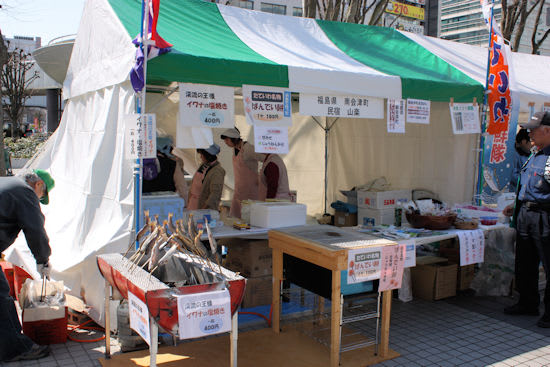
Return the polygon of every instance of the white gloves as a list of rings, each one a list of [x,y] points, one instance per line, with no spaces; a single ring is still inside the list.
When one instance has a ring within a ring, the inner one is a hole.
[[[51,269],[50,264],[48,261],[46,264],[37,264],[37,270],[41,276],[43,278],[50,279],[50,273]]]

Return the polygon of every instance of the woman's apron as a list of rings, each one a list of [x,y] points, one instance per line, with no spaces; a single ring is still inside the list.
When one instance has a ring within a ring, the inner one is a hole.
[[[195,210],[199,209],[199,200],[202,189],[203,181],[206,169],[202,172],[196,171],[193,177],[190,189],[189,190],[189,195],[187,205],[187,209],[191,210]]]
[[[233,168],[235,185],[233,199],[231,204],[230,215],[239,218],[241,217],[241,200],[258,200],[258,173],[251,170],[245,163],[243,156],[243,150],[241,149],[237,155],[233,155]]]

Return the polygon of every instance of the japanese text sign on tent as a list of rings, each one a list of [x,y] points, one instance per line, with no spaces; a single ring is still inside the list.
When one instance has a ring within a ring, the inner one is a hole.
[[[180,339],[187,339],[201,337],[231,331],[231,308],[230,295],[228,289],[216,291],[182,295],[177,297],[179,332]]]
[[[455,134],[463,134],[480,133],[479,106],[471,103],[453,103],[449,105],[450,109],[453,132]]]
[[[407,114],[406,118],[407,123],[430,124],[430,109],[431,105],[429,100],[407,99]]]
[[[460,266],[462,266],[484,262],[484,257],[485,241],[484,234],[482,229],[475,230],[461,231],[458,233],[458,237],[460,245]]]
[[[130,322],[130,327],[134,330],[150,345],[151,341],[150,334],[150,325],[149,312],[146,304],[133,294],[129,291],[128,294],[129,316]]]
[[[179,83],[180,98],[179,109],[180,117],[179,121],[182,126],[216,128],[230,128],[234,126],[234,91],[232,87],[226,87],[201,84]]]
[[[125,126],[126,156],[131,159],[146,158],[156,158],[156,119],[155,114],[145,114],[141,115],[137,114],[130,114],[125,117]]]
[[[348,252],[348,270],[347,283],[352,284],[381,278],[380,277],[382,247],[367,247],[367,248],[351,249]]]
[[[384,116],[384,111],[383,109],[384,103],[383,99],[363,96],[351,95],[342,95],[310,94],[300,93],[299,104],[299,111],[301,115],[334,117],[357,118],[371,118],[382,119]]]
[[[245,114],[247,123],[255,126],[259,125],[272,127],[291,126],[292,122],[291,93],[287,89],[271,87],[248,85],[243,85],[242,90]]]
[[[390,133],[405,133],[405,100],[399,99],[400,100],[392,99],[387,99],[387,131]]]
[[[382,247],[381,266],[380,282],[378,290],[380,292],[388,290],[401,288],[405,258],[406,245],[395,245],[393,246],[386,246]]]
[[[280,154],[286,154],[289,152],[288,135],[288,127],[274,127],[254,126],[255,147],[255,151],[259,153]]]

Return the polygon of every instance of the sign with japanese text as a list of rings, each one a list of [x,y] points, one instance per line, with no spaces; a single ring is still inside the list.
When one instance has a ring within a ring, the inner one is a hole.
[[[472,103],[453,103],[449,105],[450,110],[453,132],[455,134],[465,134],[480,133],[479,106]]]
[[[405,100],[401,99],[398,100],[394,99],[387,99],[387,131],[390,133],[405,133]]]
[[[299,113],[303,115],[354,118],[367,118],[382,119],[384,115],[383,107],[384,103],[383,99],[370,97],[351,95],[340,95],[310,94],[300,93],[299,104]]]
[[[261,153],[280,154],[286,154],[289,152],[288,135],[288,127],[274,127],[254,126],[255,148],[255,152]]]
[[[429,100],[407,99],[407,114],[406,118],[407,123],[430,124],[430,110],[431,104]]]
[[[425,11],[423,7],[419,7],[411,5],[405,4],[395,1],[389,1],[385,11],[392,14],[399,15],[407,17],[414,18],[421,20],[424,20],[425,15]]]
[[[388,290],[401,288],[405,258],[406,245],[394,245],[392,246],[386,246],[382,247],[381,262],[381,269],[380,280],[378,290],[380,292]]]
[[[408,18],[404,18],[400,16],[387,13],[388,14],[384,14],[383,21],[383,26],[413,33],[424,35],[424,26],[415,23],[420,21]]]
[[[182,126],[217,128],[230,128],[234,126],[234,89],[230,87],[217,86],[213,85],[185,83],[179,83],[180,100],[179,107],[180,116],[179,120]]]
[[[405,255],[404,268],[413,267],[417,266],[416,265],[416,250],[415,241],[413,240],[402,240],[398,241],[399,246],[400,245],[405,246]]]
[[[460,231],[457,233],[459,241],[460,247],[460,266],[462,266],[484,262],[484,257],[485,241],[484,234],[482,229],[472,230]]]
[[[130,292],[128,292],[128,304],[129,310],[130,328],[137,332],[150,346],[151,341],[150,334],[150,321],[148,309],[146,304],[133,294]]]
[[[292,121],[291,92],[287,89],[281,88],[250,85],[243,85],[242,89],[244,109],[247,123],[255,126],[259,125],[272,127],[277,126],[292,126]]]
[[[382,247],[366,247],[368,248],[350,249],[348,252],[348,268],[347,283],[352,284],[381,278],[380,277]]]
[[[201,337],[231,331],[231,308],[230,295],[228,289],[223,290],[182,295],[177,297],[179,335],[180,339],[187,339]]]
[[[131,114],[125,116],[125,128],[126,156],[131,159],[146,158],[156,158],[156,118],[155,114]]]

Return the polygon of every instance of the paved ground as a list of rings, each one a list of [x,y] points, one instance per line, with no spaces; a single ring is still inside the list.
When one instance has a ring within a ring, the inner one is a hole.
[[[419,300],[403,303],[397,300],[393,302],[390,338],[390,347],[401,353],[401,357],[375,365],[378,366],[530,366],[550,366],[550,329],[541,329],[536,326],[537,316],[510,316],[502,314],[502,308],[514,302],[511,298],[501,297],[496,298],[461,295],[450,299],[433,302]],[[99,366],[98,360],[104,352],[103,342],[87,343],[70,342],[52,346],[52,355],[39,361],[7,363],[1,365],[6,367],[19,366],[76,366],[80,367]],[[112,349],[113,353],[120,353],[118,344],[113,340]],[[267,326],[260,319],[254,328]],[[251,328],[249,324],[243,331]]]

